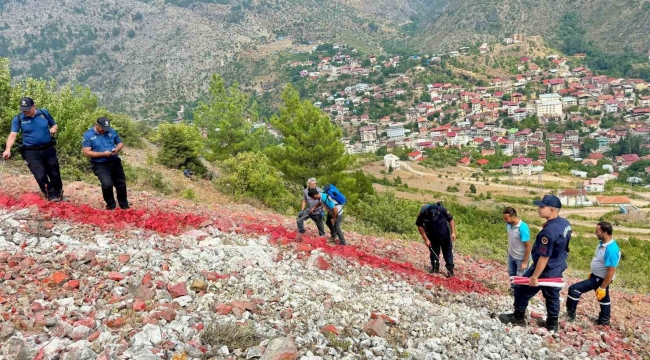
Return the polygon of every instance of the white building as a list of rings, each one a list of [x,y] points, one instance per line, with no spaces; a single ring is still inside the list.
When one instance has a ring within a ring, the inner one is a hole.
[[[403,125],[399,123],[392,123],[388,125],[390,126],[387,130],[387,135],[388,139],[401,138],[405,136],[405,130]]]
[[[387,170],[391,167],[395,170],[399,170],[400,168],[400,159],[396,155],[390,154],[386,154],[384,157],[384,164]]]
[[[577,98],[569,96],[565,97],[564,97],[561,99],[563,108],[565,109],[569,108],[573,106],[577,106],[578,104]]]
[[[585,190],[581,189],[566,189],[558,194],[558,198],[559,198],[563,206],[590,206],[593,204],[587,200],[586,194]]]
[[[606,180],[601,178],[593,178],[588,181],[584,181],[584,190],[588,192],[604,192]]]
[[[541,94],[538,100],[535,100],[535,107],[537,116],[541,118],[543,116],[547,114],[554,116],[562,116],[562,101],[560,101],[560,95],[556,93],[552,93],[550,94]]]
[[[362,127],[359,129],[361,142],[371,142],[373,143],[377,141],[377,134],[376,130],[374,126],[365,126],[367,127]]]

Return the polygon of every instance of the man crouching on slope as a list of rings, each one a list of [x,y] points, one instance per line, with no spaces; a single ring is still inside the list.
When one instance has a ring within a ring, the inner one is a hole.
[[[560,308],[560,294],[561,288],[551,287],[538,287],[538,278],[551,278],[562,277],[563,272],[567,267],[567,261],[572,230],[570,223],[565,219],[558,216],[562,205],[558,197],[551,195],[545,195],[541,201],[535,201],[534,204],[538,206],[538,216],[547,220],[542,229],[538,234],[532,249],[531,255],[533,262],[532,266],[524,273],[524,277],[530,277],[529,285],[521,285],[515,288],[514,297],[514,313],[500,315],[499,320],[505,324],[511,323],[520,326],[526,325],[525,314],[529,301],[541,290],[546,301],[547,315],[545,326],[549,331],[557,331]]]

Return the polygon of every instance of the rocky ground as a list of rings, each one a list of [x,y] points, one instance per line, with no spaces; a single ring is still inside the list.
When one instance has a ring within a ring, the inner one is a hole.
[[[419,244],[349,235],[350,246],[338,247],[326,244],[324,239],[308,236],[302,243],[295,243],[291,220],[244,206],[207,208],[141,193],[131,194],[134,210],[109,213],[100,209],[99,195],[84,184],[74,184],[65,191],[71,202],[56,204],[47,203],[16,185],[0,195],[0,359],[396,359],[643,359],[648,356],[648,297],[614,292],[614,326],[597,329],[587,318],[595,312],[596,301],[585,295],[576,324],[563,323],[557,335],[533,325],[526,328],[510,328],[499,323],[494,314],[511,309],[512,299],[505,293],[506,277],[501,265],[458,255],[459,276],[452,280],[424,273],[425,256]],[[532,317],[544,317],[544,306],[540,296],[530,307]],[[98,206],[80,205],[81,201]]]

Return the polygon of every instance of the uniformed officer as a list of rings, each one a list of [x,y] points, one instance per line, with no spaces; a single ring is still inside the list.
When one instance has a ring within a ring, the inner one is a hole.
[[[567,315],[570,321],[575,321],[577,305],[582,294],[589,291],[595,291],[597,299],[600,305],[600,312],[596,322],[597,325],[610,325],[611,305],[609,286],[615,277],[615,272],[621,258],[621,252],[619,246],[612,236],[613,232],[613,228],[611,224],[607,222],[599,222],[596,227],[595,234],[599,241],[593,258],[591,264],[591,273],[587,279],[574,284],[569,287],[566,306],[567,310]]]
[[[432,267],[429,273],[438,273],[440,266],[440,251],[442,251],[445,262],[448,277],[454,277],[454,266],[452,248],[452,244],[456,239],[456,232],[455,223],[453,217],[439,201],[438,203],[424,205],[421,209],[416,220],[416,224],[425,244],[430,252],[430,258]]]
[[[567,259],[572,231],[570,223],[558,215],[562,205],[557,196],[545,195],[541,201],[533,201],[538,207],[538,216],[547,220],[542,229],[537,236],[531,252],[533,263],[523,276],[530,278],[529,285],[522,285],[515,288],[514,313],[508,314],[502,314],[498,317],[502,323],[522,326],[526,324],[525,313],[530,299],[541,290],[546,301],[547,315],[545,326],[549,331],[553,330],[557,331],[560,308],[560,288],[552,287],[537,287],[538,278],[553,278],[562,277],[563,272],[567,267]]]
[[[6,148],[2,155],[5,160],[11,157],[11,148],[15,142],[18,132],[22,130],[22,144],[19,148],[22,156],[36,180],[42,193],[49,201],[59,202],[62,198],[62,184],[58,159],[55,144],[54,136],[59,127],[46,109],[36,109],[33,99],[25,97],[20,100],[20,113],[14,117],[11,124],[11,130],[6,143]]]
[[[119,135],[110,125],[110,120],[105,117],[99,117],[95,125],[84,133],[82,143],[83,155],[90,158],[93,171],[99,179],[101,184],[102,194],[105,201],[107,210],[115,210],[116,204],[113,191],[114,186],[117,194],[117,202],[122,210],[129,209],[129,204],[127,198],[126,180],[122,164],[118,154],[123,149],[124,145]]]

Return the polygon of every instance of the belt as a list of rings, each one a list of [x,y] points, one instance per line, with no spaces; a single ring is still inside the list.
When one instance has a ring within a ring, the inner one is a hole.
[[[48,144],[37,146],[23,146],[23,147],[25,151],[30,150],[34,150],[39,151],[48,149],[54,146],[54,144],[52,143],[48,143]]]

